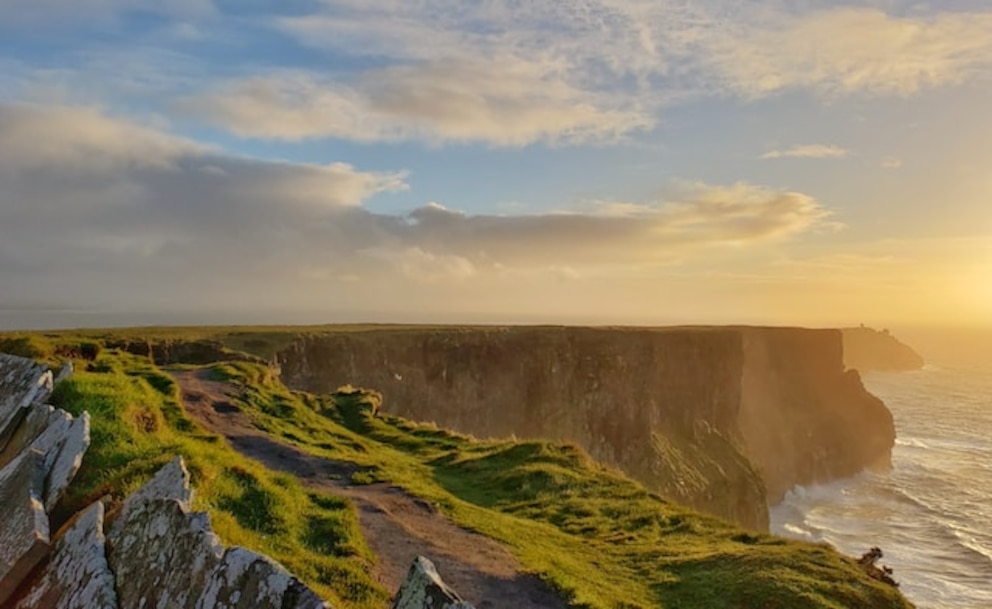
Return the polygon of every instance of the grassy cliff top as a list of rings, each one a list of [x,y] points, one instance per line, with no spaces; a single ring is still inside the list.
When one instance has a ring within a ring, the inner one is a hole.
[[[344,498],[304,487],[295,476],[270,470],[238,453],[224,437],[204,429],[184,408],[175,374],[192,371],[232,389],[232,403],[261,433],[315,457],[344,465],[351,485],[390,483],[433,506],[460,526],[499,541],[530,571],[552,587],[571,607],[768,608],[911,607],[898,591],[867,577],[852,558],[842,556],[827,545],[805,543],[749,531],[665,501],[619,473],[599,466],[573,446],[546,442],[480,441],[400,419],[373,415],[380,396],[372,390],[345,388],[330,396],[290,392],[264,363],[245,359],[163,369],[147,358],[114,348],[123,341],[218,340],[229,350],[253,340],[257,355],[314,328],[215,329],[201,328],[0,335],[0,348],[52,362],[67,357],[74,359],[77,373],[55,391],[54,403],[74,413],[89,411],[92,417],[92,444],[64,506],[62,517],[109,493],[118,501],[177,453],[186,457],[197,493],[196,507],[208,511],[222,540],[271,555],[338,607],[383,607],[391,594],[369,575],[377,559],[363,537],[354,506]]]

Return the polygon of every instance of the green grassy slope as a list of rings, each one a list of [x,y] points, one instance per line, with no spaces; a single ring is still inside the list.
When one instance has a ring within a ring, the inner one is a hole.
[[[432,503],[459,524],[505,543],[527,569],[541,576],[575,607],[758,608],[911,607],[895,590],[866,577],[853,561],[826,547],[746,531],[663,500],[621,474],[596,465],[575,447],[543,442],[479,441],[397,418],[371,416],[379,397],[371,391],[343,390],[334,395],[318,396],[289,392],[262,363],[233,361],[208,365],[212,375],[242,388],[236,401],[261,429],[309,453],[355,464],[354,483],[391,482]],[[217,532],[226,543],[243,545],[273,556],[339,607],[382,607],[389,596],[366,573],[374,558],[363,541],[353,508],[337,497],[306,492],[291,476],[274,473],[236,454],[224,439],[204,431],[182,411],[177,387],[169,375],[146,359],[102,346],[120,341],[122,334],[112,333],[0,336],[0,348],[54,361],[59,353],[89,358],[76,360],[77,374],[57,390],[55,403],[73,412],[88,410],[92,416],[92,445],[68,498],[66,510],[78,509],[108,493],[120,500],[174,454],[185,455],[194,478],[197,507],[210,512]],[[239,329],[225,343],[280,344],[284,339],[277,329],[265,329],[263,338]],[[217,338],[218,331],[206,330],[174,334],[179,338]],[[147,338],[134,330],[131,339]]]

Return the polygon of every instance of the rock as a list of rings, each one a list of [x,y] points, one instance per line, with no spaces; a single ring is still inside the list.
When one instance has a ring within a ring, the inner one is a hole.
[[[312,591],[271,559],[242,548],[231,548],[226,551],[213,531],[207,514],[189,512],[193,492],[189,483],[189,475],[181,458],[177,457],[163,468],[145,485],[126,500],[108,535],[110,565],[117,578],[117,590],[121,606],[147,609],[224,608],[322,609],[328,606]]]
[[[103,529],[104,505],[98,501],[79,514],[74,521],[70,522],[56,541],[51,559],[14,609],[29,609],[39,607],[58,607],[62,609],[114,609],[118,606],[114,585],[114,578],[107,561]]]
[[[859,558],[858,563],[869,577],[898,588],[900,584],[893,579],[893,569],[884,565],[880,567],[876,565],[877,561],[881,559],[884,555],[882,550],[878,547],[872,547]]]
[[[29,573],[42,559],[50,548],[49,520],[43,506],[42,497],[44,482],[44,454],[34,450],[27,450],[0,471],[0,495],[3,499],[4,516],[0,520],[0,606],[4,603]]]
[[[246,609],[261,608],[284,609],[323,609],[331,607],[313,592],[279,565],[268,558],[243,548],[235,547],[227,550],[222,561],[214,570],[203,594],[197,603],[197,609]]]
[[[51,423],[55,422],[58,416],[52,406],[34,402],[27,410],[26,415],[18,428],[11,436],[5,448],[0,451],[0,467],[7,465],[29,446],[40,434],[46,430]]]
[[[0,353],[0,451],[4,448],[27,413],[27,408],[35,402],[44,401],[52,391],[52,376],[45,366],[36,363],[30,359]]]
[[[443,582],[434,565],[430,560],[422,556],[418,556],[414,561],[403,584],[397,594],[393,609],[474,609],[471,604],[465,602]]]
[[[74,419],[66,432],[65,437],[52,466],[49,471],[45,489],[45,505],[46,511],[51,512],[59,501],[73,478],[80,468],[83,457],[89,446],[90,440],[90,418],[88,413],[84,412],[81,416]]]
[[[53,387],[58,386],[62,382],[70,377],[74,373],[74,368],[71,360],[66,360],[59,372],[55,376],[53,380]]]
[[[130,513],[152,499],[170,499],[178,501],[185,511],[190,510],[193,493],[190,483],[189,474],[181,457],[177,456],[155,474],[151,480],[127,498],[112,525],[109,537],[113,538],[120,536],[120,530],[128,520]]]
[[[116,577],[118,597],[122,607],[141,607],[145,609],[193,609],[206,586],[212,571],[220,563],[223,551],[220,541],[210,529],[205,527],[202,519],[191,518],[185,506],[178,500],[152,498],[133,504],[117,518],[107,539],[110,545],[109,564]]]

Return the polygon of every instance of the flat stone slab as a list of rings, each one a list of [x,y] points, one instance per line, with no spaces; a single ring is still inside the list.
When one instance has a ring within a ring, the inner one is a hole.
[[[16,605],[14,609],[32,609],[42,607],[58,607],[62,609],[118,609],[114,578],[107,561],[103,529],[104,517],[104,505],[98,501],[82,512],[68,524],[56,541],[50,560]]]
[[[144,609],[267,609],[329,609],[328,605],[311,590],[277,563],[262,555],[237,547],[226,550],[212,530],[207,513],[189,512],[193,493],[189,481],[189,474],[181,458],[177,457],[157,472],[149,482],[127,498],[108,535],[110,566],[116,576],[118,599],[121,607],[140,607]]]
[[[0,353],[0,449],[4,448],[23,418],[27,413],[26,409],[33,403],[44,401],[51,393],[53,386],[53,376],[44,365],[38,364],[31,359]]]
[[[197,603],[197,609],[329,609],[330,605],[326,603],[311,590],[277,563],[264,556],[240,547],[233,547],[226,551],[222,561],[214,570],[203,594]]]
[[[457,593],[444,583],[432,561],[422,556],[418,556],[413,562],[393,604],[393,609],[474,609],[472,605],[462,600]]]
[[[43,505],[44,471],[43,467],[45,455],[35,450],[27,450],[0,471],[0,496],[3,500],[3,516],[0,520],[0,607],[8,599],[36,565],[44,558],[50,548],[49,521]]]
[[[56,421],[57,416],[52,406],[36,402],[26,409],[26,415],[18,428],[10,437],[6,447],[0,450],[0,468],[12,461],[31,445],[38,436],[47,429],[50,424]]]
[[[119,537],[121,528],[127,523],[132,510],[141,509],[144,504],[155,499],[169,499],[178,501],[185,511],[190,511],[193,492],[190,483],[190,476],[182,458],[177,456],[162,468],[143,486],[126,498],[118,515],[111,526],[108,537]]]
[[[88,411],[71,421],[47,475],[44,497],[46,511],[51,512],[62,497],[81,466],[83,458],[90,444],[90,417]]]
[[[121,606],[148,609],[193,609],[206,586],[213,569],[222,561],[223,549],[218,537],[198,518],[192,518],[180,501],[173,499],[149,499],[143,503],[132,505],[124,522],[116,521],[108,537],[110,546],[109,564],[116,577],[118,597]]]

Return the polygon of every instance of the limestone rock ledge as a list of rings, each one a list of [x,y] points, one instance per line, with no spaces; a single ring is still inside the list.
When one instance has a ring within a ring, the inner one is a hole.
[[[418,556],[413,562],[393,604],[393,609],[475,609],[472,605],[462,600],[455,591],[450,588],[444,583],[432,561],[422,556]]]
[[[114,609],[118,606],[114,585],[114,578],[105,557],[105,539],[103,531],[104,515],[104,506],[98,501],[82,512],[66,526],[55,545],[53,555],[40,574],[17,604],[14,609],[30,609],[42,607],[58,607],[62,609]]]
[[[166,609],[207,609],[212,608],[235,609],[261,608],[284,609],[317,609],[330,607],[312,591],[271,559],[243,548],[234,547],[226,550],[211,529],[208,514],[191,512],[190,503],[192,496],[188,473],[181,458],[177,457],[157,473],[150,482],[126,500],[108,535],[110,565],[117,578],[117,589],[121,606]]]

